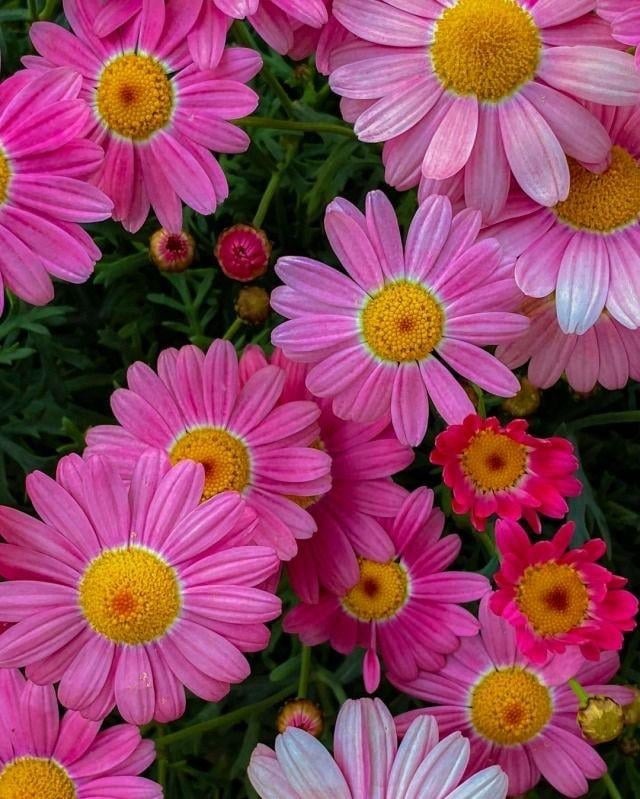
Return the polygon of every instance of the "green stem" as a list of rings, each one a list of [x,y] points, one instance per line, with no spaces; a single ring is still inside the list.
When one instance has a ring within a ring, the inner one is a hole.
[[[580,684],[577,680],[573,679],[569,679],[568,683],[571,688],[576,695],[579,700],[581,705],[586,705],[590,699],[589,695]]]
[[[622,799],[622,796],[614,782],[609,772],[607,772],[603,775],[602,780],[603,784],[606,786],[609,796],[613,799]]]
[[[55,15],[58,9],[58,0],[47,0],[43,9],[39,16],[39,20],[48,20],[52,19]]]
[[[278,165],[277,169],[273,172],[268,184],[262,197],[258,208],[252,221],[252,225],[257,228],[261,228],[267,214],[272,201],[279,187],[283,177],[299,147],[299,140],[289,144],[287,155],[284,160]]]
[[[302,699],[307,698],[310,678],[311,664],[311,647],[303,645],[301,655],[301,662],[297,697]]]
[[[572,431],[598,426],[619,424],[622,423],[635,423],[640,422],[640,411],[624,411],[622,412],[614,412],[594,415],[572,422],[569,426]]]
[[[29,8],[29,12],[31,21],[36,21],[38,18],[38,13],[37,9],[36,0],[29,0],[28,4]]]
[[[296,113],[294,105],[283,87],[268,65],[263,58],[263,65],[260,75],[276,94],[286,114],[290,117],[295,117]],[[233,30],[237,41],[242,44],[252,49],[257,50],[256,44],[244,23],[240,21],[236,21],[233,25]]]
[[[223,337],[223,340],[232,340],[237,332],[241,329],[244,324],[243,320],[237,317],[227,330]]]
[[[341,124],[321,122],[320,121],[306,122],[294,120],[287,120],[263,117],[252,116],[248,116],[235,121],[237,125],[244,127],[263,128],[267,129],[319,133],[327,133],[345,136],[351,138],[356,138],[355,134],[351,128]]]
[[[277,693],[261,701],[210,720],[194,724],[175,732],[156,739],[156,745],[164,748],[170,745],[223,728],[256,716],[287,698],[293,693],[295,686],[291,684]]]
[[[483,546],[487,552],[491,559],[492,558],[497,555],[497,550],[490,531],[488,529],[487,531],[478,533],[478,536]]]

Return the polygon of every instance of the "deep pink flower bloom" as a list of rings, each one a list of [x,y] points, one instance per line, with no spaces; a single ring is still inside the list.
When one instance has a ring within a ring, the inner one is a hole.
[[[436,437],[435,446],[430,457],[431,462],[443,466],[443,480],[453,493],[452,503],[455,513],[468,514],[473,525],[477,530],[484,530],[487,519],[493,515],[513,520],[524,518],[537,533],[541,530],[539,514],[561,519],[569,511],[565,498],[579,495],[582,487],[575,475],[579,465],[571,442],[561,437],[541,439],[527,433],[528,423],[523,419],[515,419],[503,427],[495,417],[485,419],[475,414],[467,417],[462,424],[450,426]]]
[[[613,142],[609,163],[601,174],[593,174],[575,161],[570,159],[572,180],[568,200],[549,209],[517,193],[512,194],[503,212],[485,234],[499,239],[508,255],[516,258],[515,278],[522,291],[532,297],[543,298],[554,292],[559,324],[563,332],[582,334],[595,324],[604,309],[623,326],[633,329],[640,327],[640,107],[613,109],[591,105],[592,114],[601,119]]]
[[[153,453],[140,457],[128,487],[105,458],[68,456],[59,461],[56,481],[37,471],[27,477],[27,491],[43,522],[7,507],[0,508],[0,523],[6,544],[0,544],[0,574],[8,581],[0,583],[0,619],[17,623],[0,636],[0,668],[27,666],[28,677],[40,685],[59,681],[59,702],[91,719],[103,719],[116,704],[121,717],[134,724],[171,721],[181,716],[185,707],[184,686],[207,701],[218,701],[250,674],[249,664],[242,653],[264,649],[270,636],[265,624],[280,613],[280,599],[257,587],[279,567],[273,548],[251,546],[255,518],[237,494],[227,493],[201,504],[205,478],[203,466],[186,461],[171,468],[162,454]]]
[[[81,95],[92,109],[91,138],[105,147],[105,160],[97,182],[115,204],[113,218],[122,222],[128,231],[139,230],[152,206],[162,226],[174,234],[182,229],[182,201],[199,213],[210,215],[229,192],[226,178],[211,149],[218,153],[242,153],[250,144],[247,134],[229,122],[251,113],[258,104],[258,96],[244,84],[257,73],[262,63],[259,55],[250,49],[230,48],[221,52],[210,70],[196,69],[185,40],[197,17],[198,7],[180,0],[166,0],[159,14],[154,1],[137,17],[109,36],[98,37],[93,26],[102,4],[99,0],[64,0],[64,10],[73,33],[46,21],[31,26],[31,39],[40,56],[26,56],[23,63],[33,70],[46,71],[62,64],[81,73],[83,81]]]
[[[395,518],[406,495],[406,491],[392,482],[391,476],[407,467],[414,458],[412,448],[398,442],[386,420],[365,424],[342,420],[333,413],[330,400],[313,397],[304,384],[309,367],[291,361],[277,348],[271,358],[271,363],[283,369],[287,377],[281,401],[313,400],[320,409],[318,438],[315,444],[331,457],[331,489],[322,496],[302,497],[297,500],[314,519],[317,529],[312,537],[298,542],[298,553],[287,565],[290,582],[299,598],[308,603],[318,603],[321,586],[335,593],[345,593],[359,578],[358,555],[380,561],[387,561],[394,556],[395,546],[379,518]],[[240,375],[243,380],[267,364],[263,349],[251,345],[245,351],[240,361]]]
[[[623,633],[634,629],[639,602],[631,592],[622,589],[627,580],[613,574],[597,562],[606,552],[606,543],[600,539],[589,540],[581,547],[568,549],[576,526],[571,522],[561,526],[551,541],[531,542],[522,527],[513,521],[499,521],[496,526],[496,541],[500,557],[500,569],[494,576],[498,589],[491,597],[491,609],[506,619],[516,629],[518,648],[533,661],[544,664],[550,652],[564,652],[567,646],[577,646],[585,658],[598,660],[602,651],[622,649]]]
[[[564,0],[431,0],[427,3],[392,0],[334,0],[335,18],[360,39],[356,45],[349,45],[345,63],[331,73],[330,86],[343,97],[343,117],[354,122],[360,140],[383,142],[387,182],[402,190],[417,184],[421,175],[432,181],[446,180],[462,172],[467,205],[481,210],[486,221],[498,214],[506,202],[512,175],[528,195],[547,207],[567,198],[570,177],[567,155],[595,168],[605,160],[611,142],[601,124],[576,100],[588,100],[613,106],[634,104],[640,100],[640,76],[634,68],[633,59],[611,38],[609,24],[592,16],[594,1],[568,3]]]
[[[161,786],[138,775],[150,766],[155,756],[153,741],[141,739],[139,730],[132,725],[121,724],[100,732],[100,723],[87,720],[75,711],[67,712],[61,719],[55,692],[52,686],[40,686],[25,680],[17,670],[5,669],[0,671],[0,794],[4,797],[25,797],[37,795],[41,799],[73,799],[87,797],[107,796],[111,799],[129,799],[133,796],[143,799],[161,799],[163,794]]]
[[[87,281],[101,252],[78,223],[98,221],[110,217],[113,203],[99,190],[86,182],[101,166],[104,155],[100,147],[83,137],[90,111],[79,97],[81,79],[68,69],[57,69],[39,77],[22,70],[0,84],[0,314],[4,308],[4,286],[28,302],[41,306],[52,300],[54,293],[51,276],[74,283]]]
[[[363,671],[365,686],[369,692],[376,691],[380,681],[380,655],[387,671],[406,681],[415,679],[420,669],[438,669],[444,664],[445,655],[458,649],[460,637],[476,635],[478,628],[477,620],[458,604],[477,600],[489,590],[488,581],[482,575],[466,572],[444,571],[457,557],[462,543],[457,535],[442,536],[444,520],[441,511],[433,508],[433,492],[423,487],[407,495],[395,519],[384,523],[395,550],[385,563],[359,556],[359,578],[343,593],[322,592],[318,603],[297,605],[284,619],[284,631],[298,634],[305,644],[315,645],[328,640],[338,652],[348,655],[357,645],[366,649]],[[330,553],[325,552],[325,561],[318,568],[332,569]]]
[[[276,739],[275,751],[261,744],[253,751],[248,771],[250,781],[262,799],[299,799],[304,796],[319,799],[405,799],[417,797],[445,799],[502,799],[506,798],[507,782],[505,775],[498,767],[492,766],[465,779],[465,771],[469,756],[469,743],[457,732],[439,742],[438,725],[432,718],[422,717],[415,721],[399,745],[391,713],[379,699],[347,700],[341,708],[336,723],[332,756],[318,740],[302,730],[290,729]]]
[[[640,8],[636,3],[629,0],[597,0],[597,13],[612,24],[612,34],[615,39],[627,45],[638,48],[640,47]],[[640,50],[636,49],[636,65],[640,68]]]
[[[448,657],[446,665],[437,673],[422,672],[414,681],[394,681],[397,688],[436,706],[404,714],[396,719],[399,732],[404,733],[419,715],[425,713],[435,717],[443,734],[460,730],[471,742],[470,770],[476,770],[490,764],[499,764],[509,777],[509,796],[517,796],[531,790],[543,776],[565,797],[579,797],[588,791],[588,779],[596,779],[606,771],[606,764],[591,745],[584,739],[577,722],[578,700],[567,681],[574,677],[588,694],[608,696],[623,705],[632,701],[633,690],[607,683],[619,669],[619,657],[613,653],[605,653],[598,662],[586,662],[580,655],[556,656],[543,666],[532,663],[518,648],[514,629],[489,609],[489,597],[484,597],[480,607],[481,632],[479,636],[462,640],[459,649]]]
[[[269,366],[259,370],[241,386],[236,352],[231,342],[216,340],[205,354],[195,346],[163,350],[158,359],[157,373],[140,361],[128,369],[128,389],[119,389],[113,395],[111,404],[116,417],[122,426],[96,426],[87,432],[87,455],[100,454],[112,461],[125,479],[130,479],[140,454],[149,451],[162,451],[174,464],[188,458],[203,463],[206,474],[203,500],[225,491],[237,491],[257,514],[259,523],[255,534],[257,543],[272,545],[283,559],[290,559],[297,551],[296,538],[309,538],[315,530],[315,522],[307,512],[294,501],[296,497],[320,496],[330,488],[330,457],[312,446],[319,434],[318,423],[319,410],[313,402],[292,402],[279,405],[286,377],[280,368]]]
[[[290,320],[275,329],[271,339],[293,360],[315,364],[307,376],[307,386],[316,396],[333,398],[333,410],[338,417],[363,422],[390,417],[397,436],[404,443],[418,445],[423,438],[428,424],[429,397],[446,422],[461,422],[473,409],[471,401],[448,367],[496,395],[513,396],[519,389],[518,379],[481,346],[512,339],[529,324],[523,316],[509,312],[519,296],[512,277],[513,266],[504,260],[499,245],[491,240],[474,243],[481,223],[479,212],[469,210],[453,216],[450,200],[436,195],[421,205],[412,221],[404,247],[394,209],[384,194],[378,191],[367,195],[365,216],[349,202],[339,198],[328,206],[324,225],[332,247],[347,271],[347,276],[319,262],[303,257],[280,258],[275,270],[286,284],[272,293],[272,307]]]
[[[263,230],[244,224],[236,224],[222,232],[217,239],[214,254],[222,270],[227,277],[242,282],[248,282],[263,276],[267,270],[272,250],[271,244]]]
[[[622,325],[605,311],[600,316],[594,325],[582,335],[563,333],[557,320],[554,296],[543,299],[528,299],[520,309],[531,319],[531,326],[526,332],[509,343],[498,346],[495,355],[513,370],[528,362],[528,378],[536,387],[550,388],[564,375],[574,391],[588,393],[598,384],[609,390],[622,389],[629,380],[640,380],[640,328],[632,330]]]

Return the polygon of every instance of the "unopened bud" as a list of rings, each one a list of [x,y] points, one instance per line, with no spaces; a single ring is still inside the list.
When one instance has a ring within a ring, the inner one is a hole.
[[[324,727],[323,720],[323,714],[318,705],[307,699],[295,699],[287,702],[280,711],[277,718],[276,725],[278,732],[282,733],[288,728],[293,727],[301,729],[316,737],[321,735]]]
[[[270,312],[269,295],[266,290],[258,286],[249,286],[240,289],[235,305],[235,309],[238,317],[249,324],[260,325],[266,321]]]
[[[528,416],[536,412],[540,406],[541,394],[540,390],[529,381],[525,376],[520,381],[520,389],[515,396],[504,400],[501,407],[512,416],[518,418]]]
[[[584,707],[579,710],[577,720],[585,738],[595,744],[612,741],[620,735],[623,729],[624,721],[624,715],[622,707],[616,701],[604,696],[591,696]]]
[[[222,270],[229,278],[242,282],[249,282],[265,274],[267,270],[271,253],[271,244],[263,230],[245,224],[237,224],[223,231],[218,238],[214,251],[215,256]]]
[[[632,687],[634,694],[634,700],[629,704],[624,706],[623,710],[624,712],[624,724],[630,726],[640,724],[640,690],[636,687]]]
[[[181,272],[186,270],[193,262],[195,255],[195,242],[192,236],[184,231],[176,234],[170,233],[162,227],[152,235],[150,241],[150,258],[160,271],[169,272]]]

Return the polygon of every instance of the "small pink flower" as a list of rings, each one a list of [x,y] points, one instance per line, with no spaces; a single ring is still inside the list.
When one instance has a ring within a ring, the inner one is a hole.
[[[261,744],[253,752],[248,771],[250,781],[262,799],[297,799],[302,796],[323,799],[403,799],[407,797],[437,797],[441,799],[506,799],[507,779],[499,767],[493,766],[477,772],[467,768],[469,760],[469,743],[457,732],[439,741],[438,725],[432,718],[421,717],[412,724],[402,742],[398,744],[393,718],[385,705],[378,699],[347,700],[339,712],[334,733],[333,758],[318,740],[302,730],[290,729],[276,738],[275,751]]]
[[[499,345],[495,355],[513,370],[528,362],[528,377],[532,384],[544,389],[552,387],[564,374],[570,386],[577,392],[588,393],[598,384],[609,391],[623,388],[629,380],[640,380],[640,328],[631,330],[610,316],[606,311],[602,313],[593,326],[582,335],[564,333],[558,324],[554,296],[541,299],[526,299],[520,310],[530,318],[530,328],[511,342]]]
[[[542,776],[564,797],[580,797],[588,792],[588,779],[596,779],[606,771],[606,764],[591,745],[584,739],[577,722],[579,701],[567,681],[574,677],[588,694],[608,696],[624,706],[633,700],[633,690],[607,683],[619,669],[619,657],[613,653],[606,653],[596,662],[585,662],[576,650],[569,656],[556,656],[543,665],[535,664],[518,648],[515,629],[490,610],[488,595],[480,604],[481,635],[462,640],[459,649],[448,657],[445,666],[437,672],[423,672],[413,681],[394,680],[395,687],[434,706],[404,714],[396,719],[398,731],[404,734],[422,713],[435,717],[443,734],[461,731],[471,742],[470,769],[476,770],[490,764],[498,764],[509,776],[509,796],[525,794],[537,784]]]
[[[443,480],[453,493],[453,508],[456,513],[469,514],[473,526],[478,530],[484,530],[487,519],[493,515],[514,520],[524,517],[537,533],[541,530],[539,514],[556,518],[562,518],[569,510],[565,498],[576,496],[581,492],[581,484],[574,475],[579,465],[571,443],[563,438],[539,439],[527,433],[528,423],[522,419],[513,420],[503,428],[496,417],[485,419],[477,415],[470,415],[460,424],[450,426],[436,437],[435,447],[430,456],[431,462],[443,466]]]
[[[359,39],[337,56],[330,78],[331,87],[343,98],[341,106],[344,119],[353,122],[359,139],[369,142],[384,142],[385,179],[398,190],[416,185],[422,177],[431,182],[433,192],[442,193],[437,181],[459,178],[469,207],[480,209],[486,222],[497,216],[506,202],[512,175],[525,193],[544,206],[552,206],[568,197],[570,176],[567,154],[594,169],[605,160],[611,142],[601,123],[578,102],[583,99],[613,106],[634,104],[640,100],[640,78],[629,55],[611,37],[609,24],[591,14],[596,1],[568,3],[564,0],[453,0],[426,2],[387,0],[334,0],[333,11],[338,21]]]
[[[471,401],[450,368],[489,391],[500,396],[513,396],[519,389],[519,380],[482,347],[511,339],[529,325],[523,316],[509,312],[520,296],[513,280],[511,264],[504,259],[498,244],[490,240],[476,242],[480,221],[479,211],[466,210],[454,216],[448,198],[434,195],[418,208],[403,246],[395,210],[381,191],[368,194],[365,215],[340,197],[329,205],[325,218],[325,233],[348,275],[306,257],[281,257],[275,268],[285,285],[272,293],[272,307],[290,320],[275,329],[271,339],[291,360],[313,364],[305,383],[315,396],[331,398],[335,415],[361,423],[390,418],[397,436],[402,443],[418,445],[426,434],[430,399],[447,422],[460,422],[474,409]]]
[[[305,644],[316,645],[328,640],[339,653],[348,654],[359,645],[366,650],[363,671],[365,686],[368,692],[375,692],[380,682],[380,656],[387,671],[402,680],[414,680],[420,669],[438,669],[444,664],[445,655],[458,649],[460,637],[476,635],[478,627],[476,620],[459,604],[477,600],[489,590],[488,581],[482,575],[466,572],[444,571],[457,557],[462,543],[457,535],[442,536],[443,516],[439,510],[432,510],[434,492],[423,488],[408,494],[395,519],[384,524],[395,549],[390,558],[382,562],[359,556],[359,576],[349,589],[340,593],[322,592],[316,604],[302,603],[288,613],[284,620],[284,631],[298,634]],[[329,551],[317,568],[333,568]]]
[[[121,724],[100,732],[100,724],[83,718],[78,712],[70,711],[60,718],[56,695],[52,686],[41,686],[25,680],[16,669],[0,669],[0,740],[0,795],[4,797],[22,797],[37,796],[41,799],[75,799],[79,797],[107,796],[111,799],[128,799],[133,796],[149,799],[161,799],[163,792],[161,786],[138,775],[151,765],[155,755],[153,741],[142,740],[138,728],[128,724]]]
[[[586,658],[597,661],[602,651],[619,650],[623,644],[623,633],[634,629],[639,602],[629,591],[621,590],[627,581],[613,574],[597,562],[606,552],[606,544],[600,539],[590,540],[581,547],[568,550],[575,528],[573,522],[561,526],[551,541],[539,541],[532,544],[523,529],[516,522],[501,520],[496,524],[496,540],[501,562],[500,569],[494,576],[498,589],[491,597],[491,609],[506,619],[516,630],[518,646],[533,662],[544,663],[549,653],[564,652],[567,646],[577,646]]]
[[[113,205],[104,193],[88,182],[101,168],[105,154],[98,145],[86,140],[85,133],[90,111],[80,97],[81,83],[79,76],[69,69],[56,69],[39,75],[22,70],[0,84],[0,253],[0,314],[3,308],[5,286],[25,301],[42,306],[53,299],[54,291],[51,276],[72,283],[82,283],[88,279],[101,253],[79,223],[92,222],[109,218]]]
[[[264,623],[280,615],[280,599],[257,587],[278,569],[278,560],[272,548],[251,546],[255,517],[236,494],[227,493],[201,504],[205,478],[203,466],[188,461],[171,468],[161,453],[141,455],[128,485],[120,478],[115,467],[100,457],[67,456],[59,462],[56,481],[37,471],[27,477],[27,492],[43,522],[8,507],[0,508],[2,534],[7,543],[0,544],[0,573],[7,581],[0,583],[0,620],[17,622],[0,636],[0,669],[26,666],[29,679],[45,685],[60,681],[58,696],[64,706],[81,712],[87,718],[101,720],[116,705],[121,716],[132,724],[173,721],[185,712],[185,687],[206,701],[218,701],[251,672],[243,652],[259,651],[267,645],[270,633]]]
[[[222,270],[227,277],[242,282],[248,282],[263,276],[267,270],[271,254],[271,244],[263,230],[244,224],[236,224],[222,232],[218,237],[214,251],[215,256]]]

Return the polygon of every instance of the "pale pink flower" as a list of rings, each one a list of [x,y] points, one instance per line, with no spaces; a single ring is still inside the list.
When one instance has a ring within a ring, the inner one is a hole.
[[[638,48],[640,47],[640,7],[632,0],[597,0],[597,13],[612,24],[612,34],[615,39],[626,45]],[[640,68],[640,49],[636,49],[636,65]]]

